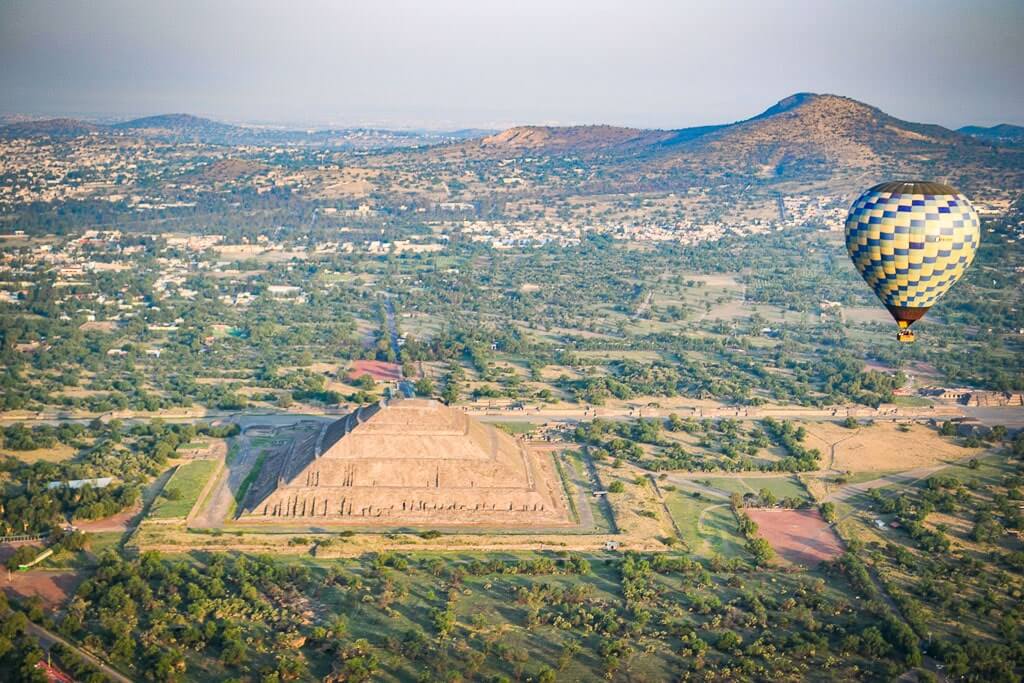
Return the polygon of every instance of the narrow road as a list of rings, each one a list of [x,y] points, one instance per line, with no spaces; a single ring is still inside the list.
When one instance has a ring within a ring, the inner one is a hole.
[[[846,485],[825,497],[821,502],[834,501],[845,501],[870,490],[896,484],[911,486],[924,479],[949,467],[966,463],[979,456],[973,454],[960,459],[918,468],[888,475],[870,481]]]
[[[595,529],[595,521],[592,507],[589,498],[592,494],[591,486],[584,476],[579,473],[575,465],[567,458],[563,458],[559,464],[576,490],[576,507],[580,526],[587,529]],[[556,453],[552,453],[552,457],[559,457]]]
[[[589,455],[584,447],[582,453],[582,457],[594,486],[594,491],[605,490],[600,478],[599,474]],[[611,533],[618,535],[619,531],[611,505],[607,498],[607,495],[603,495],[599,499],[598,503],[609,524]]]
[[[385,305],[386,318],[390,340],[390,344],[397,363],[401,366],[401,348],[399,342],[399,336],[397,328],[394,304],[389,294],[385,293],[386,300]],[[398,388],[404,397],[412,399],[415,395],[415,391],[412,382],[403,377],[398,383]]]
[[[102,673],[118,683],[132,683],[132,680],[94,656],[56,634],[32,622],[28,622],[27,630],[39,639],[47,650],[55,643],[59,643],[74,652],[83,659],[95,665]]]

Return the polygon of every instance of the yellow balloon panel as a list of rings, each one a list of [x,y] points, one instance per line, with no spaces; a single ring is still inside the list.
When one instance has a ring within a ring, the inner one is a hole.
[[[933,305],[962,275],[973,259],[980,241],[980,221],[969,201],[961,194],[925,194],[884,191],[874,188],[862,194],[854,203],[849,212],[845,229],[847,248],[855,267],[882,302],[888,306],[911,308],[927,308]]]

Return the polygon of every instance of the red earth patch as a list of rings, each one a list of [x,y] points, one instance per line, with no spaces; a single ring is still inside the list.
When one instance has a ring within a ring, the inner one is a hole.
[[[831,560],[842,554],[843,549],[842,543],[831,527],[816,509],[797,510],[768,508],[752,508],[744,510],[759,527],[759,536],[767,540],[774,550],[786,561],[813,567],[822,561]]]
[[[352,362],[352,366],[348,374],[348,378],[353,381],[365,375],[369,375],[376,381],[381,381],[388,382],[401,380],[403,377],[401,366],[395,363],[372,360],[357,360]]]

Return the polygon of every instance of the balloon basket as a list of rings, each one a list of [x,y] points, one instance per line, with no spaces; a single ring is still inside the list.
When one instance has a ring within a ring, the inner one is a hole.
[[[911,343],[916,340],[916,336],[914,332],[908,329],[904,329],[899,331],[896,338],[898,342],[903,343]]]

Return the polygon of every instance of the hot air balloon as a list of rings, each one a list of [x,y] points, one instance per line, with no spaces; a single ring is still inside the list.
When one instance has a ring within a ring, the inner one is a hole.
[[[980,223],[977,213],[966,197],[950,186],[933,182],[899,181],[879,184],[865,191],[851,206],[845,225],[846,247],[855,267],[889,311],[899,326],[898,342],[913,342],[916,335],[908,328],[923,316],[961,277],[973,260],[980,241]]]

